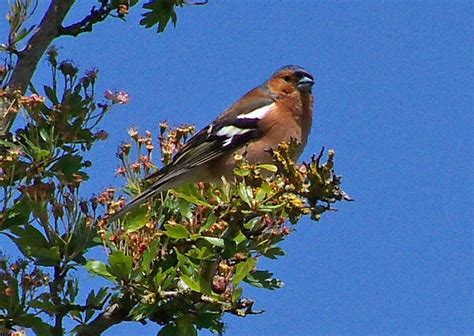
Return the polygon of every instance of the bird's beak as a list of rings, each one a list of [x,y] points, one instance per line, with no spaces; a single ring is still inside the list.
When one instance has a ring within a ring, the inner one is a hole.
[[[312,86],[314,85],[314,81],[312,77],[305,75],[298,81],[298,82],[297,86],[299,90],[304,91],[310,91]]]

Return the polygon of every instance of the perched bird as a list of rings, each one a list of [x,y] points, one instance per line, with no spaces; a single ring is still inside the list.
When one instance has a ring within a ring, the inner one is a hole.
[[[295,139],[300,142],[300,147],[294,159],[297,160],[307,142],[312,123],[313,99],[311,89],[314,83],[314,78],[309,72],[300,66],[288,65],[277,70],[268,81],[250,91],[230,107],[209,125],[194,135],[174,156],[172,162],[157,172],[147,177],[146,180],[156,179],[153,184],[118,212],[110,217],[108,221],[113,221],[132,209],[148,200],[157,193],[187,183],[202,181],[217,181],[223,176],[228,178],[232,176],[235,163],[233,158],[235,154],[242,154],[249,162],[272,163],[272,157],[268,150],[276,148],[280,143]]]

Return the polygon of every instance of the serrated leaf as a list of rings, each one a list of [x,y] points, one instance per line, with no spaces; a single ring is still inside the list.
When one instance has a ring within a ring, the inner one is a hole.
[[[144,15],[139,24],[149,28],[155,25],[158,25],[158,34],[164,31],[170,19],[175,26],[177,21],[177,16],[175,10],[175,3],[171,0],[162,0],[160,1],[150,1],[142,6],[143,8],[151,10],[143,14]]]
[[[198,312],[198,314],[195,318],[194,322],[196,326],[200,329],[207,329],[212,332],[219,335],[223,334],[225,326],[223,322],[221,322],[222,313],[218,311],[207,311],[203,312]]]
[[[285,254],[285,253],[280,247],[274,246],[265,250],[262,254],[264,256],[271,259],[277,259],[277,256],[284,256]]]
[[[179,317],[176,321],[176,322],[178,329],[178,333],[175,335],[186,336],[197,336],[197,331],[192,322],[191,318],[186,315],[184,315]]]
[[[282,288],[284,284],[281,280],[273,278],[273,273],[268,271],[258,270],[247,275],[244,281],[255,287],[260,288],[264,288],[272,290],[279,288]]]
[[[50,316],[51,316],[56,312],[55,305],[49,299],[47,300],[41,300],[37,299],[29,302],[29,306],[32,308],[42,310],[40,311],[44,312]]]
[[[234,174],[238,176],[243,177],[248,176],[251,172],[251,170],[250,169],[242,168],[234,168],[233,171]]]

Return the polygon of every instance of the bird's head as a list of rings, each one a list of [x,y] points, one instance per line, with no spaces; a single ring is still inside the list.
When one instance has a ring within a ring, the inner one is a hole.
[[[288,65],[281,68],[275,72],[269,82],[270,82],[271,86],[279,90],[287,93],[291,93],[297,90],[300,92],[310,93],[311,89],[314,84],[314,77],[305,69],[299,66],[295,65]]]

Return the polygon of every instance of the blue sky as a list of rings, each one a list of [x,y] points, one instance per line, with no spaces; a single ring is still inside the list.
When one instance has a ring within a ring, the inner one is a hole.
[[[278,291],[248,290],[249,296],[256,299],[256,309],[266,309],[266,314],[245,318],[227,317],[228,335],[379,335],[465,335],[473,333],[472,222],[468,219],[473,215],[472,124],[474,79],[473,28],[474,6],[466,1],[360,1],[356,2],[276,1],[212,1],[206,6],[189,6],[178,11],[178,25],[159,35],[138,26],[138,7],[125,23],[114,19],[95,27],[93,34],[58,40],[62,57],[72,59],[83,68],[99,67],[100,71],[100,90],[110,89],[125,90],[132,96],[130,104],[115,109],[102,126],[111,134],[108,140],[98,145],[89,157],[95,162],[90,172],[92,178],[82,193],[87,196],[111,185],[119,186],[122,181],[113,175],[119,163],[115,158],[116,147],[127,137],[126,129],[132,126],[157,131],[159,121],[168,120],[171,124],[190,123],[203,127],[244,93],[264,81],[281,65],[300,64],[316,76],[314,127],[303,159],[307,159],[323,146],[336,150],[336,171],[343,176],[343,187],[357,202],[338,205],[339,211],[325,215],[320,222],[300,221],[296,232],[282,244],[289,255],[276,261],[260,263],[287,284]],[[155,326],[127,323],[111,329],[106,335],[133,333],[155,334]],[[67,20],[71,22],[87,13],[93,1],[80,1]],[[0,37],[5,38],[6,22],[0,21]],[[38,83],[45,79],[41,68],[37,76]],[[96,279],[87,278],[87,286],[94,286]]]

